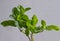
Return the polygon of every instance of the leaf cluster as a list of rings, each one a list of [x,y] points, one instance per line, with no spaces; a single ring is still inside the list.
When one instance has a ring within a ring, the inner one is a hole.
[[[29,36],[30,33],[37,34],[35,33],[43,32],[45,30],[51,31],[52,30],[56,30],[56,31],[60,30],[60,28],[58,26],[54,25],[48,25],[48,27],[45,21],[46,20],[41,20],[41,25],[40,26],[36,26],[37,22],[38,24],[38,19],[36,15],[33,15],[32,19],[28,19],[30,18],[24,13],[30,10],[31,8],[30,7],[26,8],[22,7],[24,6],[19,5],[19,6],[13,8],[12,10],[12,14],[9,16],[14,20],[6,20],[1,22],[1,25],[5,26],[3,27],[10,26],[18,27],[20,31],[25,33],[27,37],[28,36]],[[23,30],[23,28],[24,28],[24,29]]]

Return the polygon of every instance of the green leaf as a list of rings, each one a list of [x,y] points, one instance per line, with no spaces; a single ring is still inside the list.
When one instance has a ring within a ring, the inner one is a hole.
[[[23,15],[21,19],[25,21],[29,20],[28,16],[27,15]]]
[[[38,17],[37,19],[36,15],[33,15],[31,23],[32,25],[36,25],[38,21]]]
[[[26,28],[25,32],[26,36],[29,36],[29,28]]]
[[[35,31],[35,26],[31,25],[30,28],[30,30],[33,34]]]
[[[32,8],[27,7],[29,8],[25,8],[25,12],[30,10]]]
[[[26,27],[26,22],[22,20],[18,21],[18,23],[20,28],[25,27]]]
[[[19,15],[21,14],[17,15],[17,19],[16,20],[20,21],[21,19],[21,15]]]
[[[12,26],[16,27],[15,22],[16,21],[10,20],[6,20],[2,22],[1,21],[1,25],[6,26],[4,27],[8,26]]]
[[[25,10],[23,6],[21,5],[19,6],[20,14],[24,14]]]
[[[41,25],[45,27],[46,27],[46,22],[43,20],[41,20]]]
[[[31,25],[31,21],[29,19],[26,23],[26,26],[29,27],[30,31],[33,33],[35,29],[35,26]]]
[[[15,6],[12,10],[13,15],[15,15],[15,16],[19,14],[19,12],[17,8]]]
[[[37,24],[38,20],[36,16],[37,15],[33,15],[31,22],[31,25],[30,30],[33,34],[34,33],[36,24]]]
[[[26,15],[18,15],[17,18],[18,21],[22,20],[25,21],[29,20],[28,16]]]
[[[26,25],[27,27],[31,27],[31,21],[29,19],[27,22],[26,20]]]
[[[58,26],[54,25],[50,25],[46,27],[46,30],[56,30],[56,31],[60,30],[60,28]]]
[[[18,9],[16,8],[18,7],[14,7],[12,10],[12,14],[10,15],[11,19],[12,17],[15,21],[17,17],[20,13]]]
[[[42,27],[39,26],[35,28],[35,32],[34,33],[44,32],[42,31],[44,31]]]

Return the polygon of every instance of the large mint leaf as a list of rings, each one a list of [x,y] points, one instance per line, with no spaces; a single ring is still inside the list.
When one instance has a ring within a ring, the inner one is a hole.
[[[56,30],[56,31],[60,30],[60,28],[58,26],[54,25],[50,25],[48,26],[47,26],[46,30]]]
[[[32,25],[36,25],[38,21],[38,19],[36,15],[33,15],[31,23]]]
[[[18,10],[15,6],[12,10],[13,15],[17,16],[20,12]]]
[[[8,26],[12,26],[16,27],[15,22],[16,21],[10,20],[6,20],[2,22],[1,21],[1,25],[6,26],[4,27]]]
[[[19,6],[18,7],[18,8],[20,12],[20,14],[24,14],[25,10],[23,6],[21,5]]]

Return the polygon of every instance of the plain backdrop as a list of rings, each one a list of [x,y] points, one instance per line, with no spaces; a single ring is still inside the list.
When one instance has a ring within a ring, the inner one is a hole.
[[[43,18],[47,23],[47,25],[54,24],[54,25],[58,25],[60,28],[60,0],[0,0],[0,22],[3,22],[1,21],[8,19],[12,19],[10,18],[9,17],[9,16],[12,12],[12,8],[17,6],[20,5],[24,6],[25,7],[31,7],[31,10],[26,13],[29,17],[30,19],[33,15],[34,13],[38,18],[39,20],[38,25],[40,25],[40,22]],[[4,27],[0,25],[0,41],[30,41],[28,39],[23,33],[19,32],[18,28],[16,27]],[[34,34],[35,41],[60,41],[60,31],[44,31],[43,33],[39,33],[35,35]]]

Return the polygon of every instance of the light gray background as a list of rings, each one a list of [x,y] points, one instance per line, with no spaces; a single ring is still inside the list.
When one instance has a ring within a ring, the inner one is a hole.
[[[42,19],[46,20],[46,21],[48,25],[52,24],[60,26],[60,0],[0,0],[0,22],[7,19],[10,19],[9,16],[11,13],[12,8],[19,5],[23,5],[25,7],[31,7],[32,9],[28,12],[27,13],[27,14],[30,18],[34,15],[32,14],[36,14],[39,20],[38,26],[39,25],[40,25],[41,18]],[[0,41],[30,41],[28,39],[23,33],[19,32],[18,28],[10,27],[8,27],[4,28],[4,27],[0,25]],[[35,41],[60,41],[60,31],[56,32],[58,31],[54,32],[56,31],[43,31],[45,32],[34,35]]]

